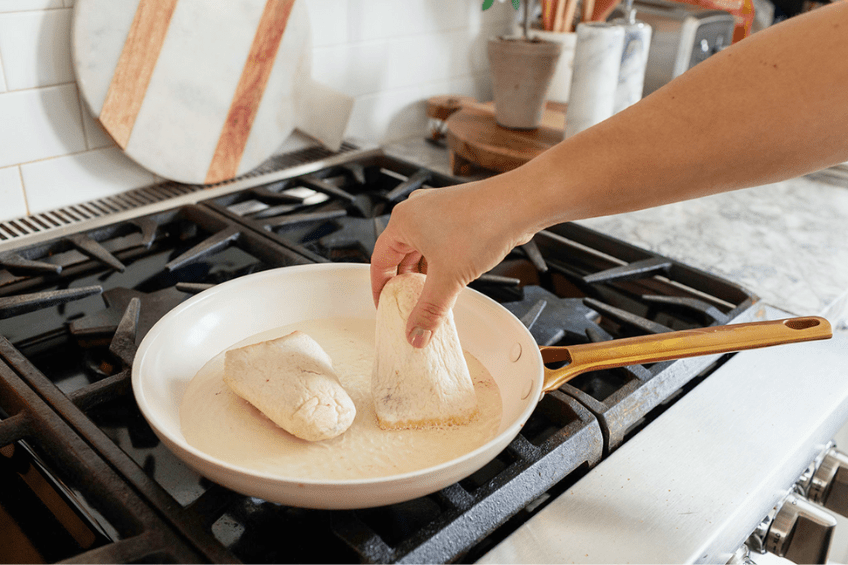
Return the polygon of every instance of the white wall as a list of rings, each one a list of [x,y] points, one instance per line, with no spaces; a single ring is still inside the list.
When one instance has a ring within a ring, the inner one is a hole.
[[[471,95],[483,100],[491,99],[485,39],[508,30],[516,14],[509,3],[499,3],[483,14],[480,0],[302,0],[308,5],[313,31],[313,78],[356,98],[347,135],[377,143],[382,143],[426,131],[425,102],[430,96],[451,93]],[[70,53],[70,29],[74,0],[0,0],[0,222],[114,194],[160,180],[125,156],[92,118],[81,101],[75,82]]]

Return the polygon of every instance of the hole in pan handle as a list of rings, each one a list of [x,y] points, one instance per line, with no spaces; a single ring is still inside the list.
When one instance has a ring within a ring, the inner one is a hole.
[[[717,326],[562,347],[540,347],[543,362],[567,361],[566,365],[556,369],[545,368],[544,390],[548,392],[556,389],[576,376],[585,372],[712,354],[732,352],[784,344],[832,338],[831,324],[822,317],[799,317],[788,319]]]

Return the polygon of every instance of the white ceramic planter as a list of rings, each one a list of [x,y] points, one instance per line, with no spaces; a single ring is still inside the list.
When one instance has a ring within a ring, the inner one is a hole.
[[[501,126],[512,129],[535,129],[540,122],[548,89],[563,47],[560,43],[538,40],[528,40],[517,37],[497,37],[489,40],[488,52],[494,96],[496,121]]]

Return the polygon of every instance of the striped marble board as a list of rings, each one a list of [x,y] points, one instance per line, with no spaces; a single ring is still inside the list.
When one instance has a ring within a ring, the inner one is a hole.
[[[90,111],[128,156],[160,177],[192,184],[214,184],[250,171],[274,153],[297,126],[310,134],[315,130],[320,141],[328,145],[340,144],[353,101],[314,83],[311,77],[311,43],[308,17],[303,1],[287,0],[75,0],[72,38],[73,58],[79,90]],[[319,97],[331,106],[330,112],[311,109],[311,103]],[[318,124],[302,123],[319,120]]]

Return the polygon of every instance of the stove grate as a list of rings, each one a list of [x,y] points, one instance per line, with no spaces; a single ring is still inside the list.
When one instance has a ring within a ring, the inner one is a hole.
[[[42,530],[35,536],[21,531],[19,540],[8,545],[30,546],[34,555],[52,561],[73,559],[78,562],[199,562],[214,558],[214,543],[205,555],[186,544],[180,532],[166,522],[92,447],[89,440],[79,436],[69,422],[50,407],[42,396],[55,399],[57,390],[48,382],[36,392],[27,383],[47,381],[5,338],[0,338],[0,414],[6,417],[0,420],[0,467],[4,475],[21,477],[34,496],[53,509],[62,524],[54,524],[56,535],[47,537]],[[48,480],[35,465],[42,459],[61,482],[54,491],[64,495],[60,498],[45,496],[41,484]],[[28,459],[14,455],[30,448],[36,457]],[[24,508],[23,513],[35,512],[37,505]],[[100,516],[108,522],[107,529],[94,516]],[[2,506],[7,512],[11,505],[7,503]]]
[[[472,560],[488,545],[571,485],[661,409],[663,403],[696,381],[702,366],[687,360],[588,373],[543,397],[515,440],[491,462],[467,478],[439,492],[408,502],[374,509],[327,511],[292,508],[237,494],[196,475],[159,441],[139,412],[130,387],[130,368],[136,345],[155,320],[187,296],[236,277],[269,268],[325,261],[368,261],[376,236],[384,229],[393,205],[418,187],[453,185],[457,181],[381,155],[368,154],[359,160],[298,171],[259,186],[193,195],[197,203],[182,203],[138,217],[111,216],[111,221],[34,243],[0,248],[0,334],[6,338],[0,357],[0,451],[30,443],[49,468],[65,472],[107,467],[132,495],[115,492],[112,499],[132,505],[125,518],[137,526],[134,530],[117,519],[94,497],[91,504],[104,519],[92,518],[99,541],[68,560],[106,561],[341,562],[451,562]],[[518,315],[540,344],[565,345],[745,320],[756,298],[727,282],[576,225],[565,224],[543,231],[472,285]],[[34,421],[17,397],[33,397],[87,450],[76,453],[93,461],[63,468],[63,458],[30,430]],[[58,300],[43,308],[28,301],[42,292]],[[107,205],[91,203],[72,214],[77,219]],[[91,488],[84,480],[76,489],[86,504]],[[88,287],[101,296],[74,296]],[[163,197],[176,187],[155,187]],[[42,220],[14,227],[19,233]],[[68,485],[82,480],[68,476]]]
[[[721,324],[753,321],[757,298],[736,285],[705,272],[692,268],[574,224],[560,224],[538,234],[534,239],[555,277],[565,278],[581,298],[582,305],[594,312],[593,321],[604,333],[599,333],[597,327],[586,328],[586,338],[563,334],[559,340],[549,337],[550,344],[567,345],[607,338],[610,334],[620,337],[660,333]],[[712,355],[653,364],[586,373],[563,385],[559,390],[577,399],[598,417],[605,439],[605,454],[614,451],[647,414],[682,387],[694,376],[704,372],[723,356]],[[543,321],[540,328],[531,327],[531,331],[552,333]],[[568,265],[563,262],[564,247],[567,251]],[[526,302],[516,307],[527,309]]]
[[[316,262],[353,262],[368,263],[377,237],[385,227],[392,207],[414,190],[427,187],[434,188],[456,184],[456,180],[422,168],[417,165],[382,155],[375,155],[356,162],[344,163],[316,172],[290,178],[284,183],[262,186],[202,201],[206,205],[246,226],[265,233],[275,241],[292,249]]]

